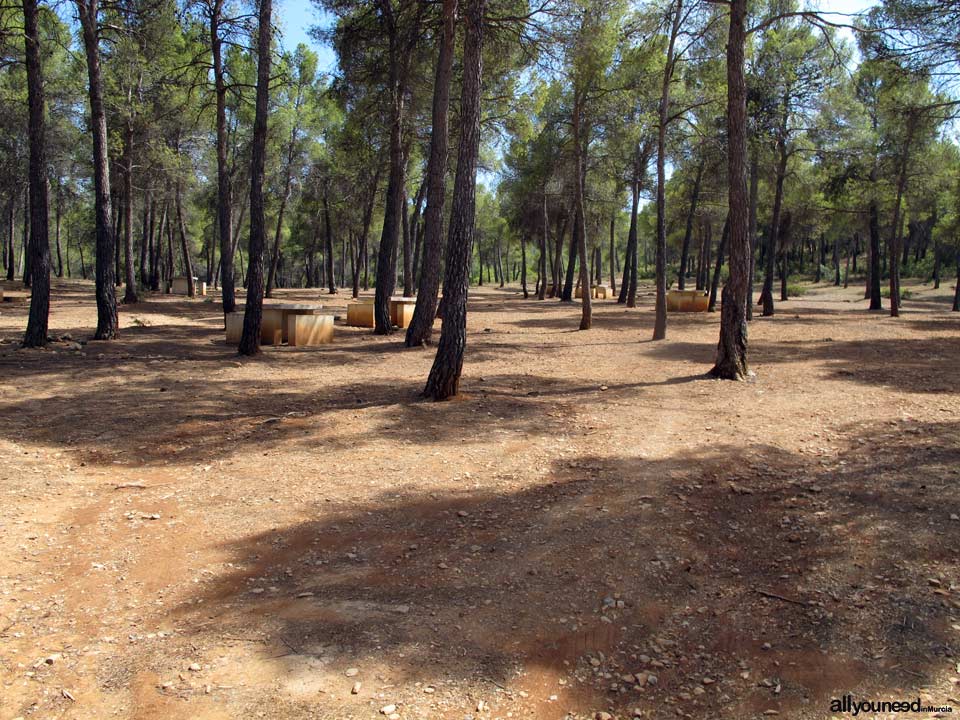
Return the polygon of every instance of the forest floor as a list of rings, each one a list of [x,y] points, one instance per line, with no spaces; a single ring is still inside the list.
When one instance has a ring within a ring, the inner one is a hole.
[[[960,709],[960,315],[949,312],[950,282],[937,292],[916,284],[899,320],[866,312],[861,289],[819,286],[750,325],[751,383],[707,380],[718,334],[718,314],[670,315],[667,341],[653,344],[650,288],[644,286],[638,310],[596,300],[594,330],[578,333],[579,306],[522,299],[514,289],[471,290],[470,334],[460,400],[435,404],[418,399],[434,352],[402,348],[402,337],[337,326],[335,343],[321,348],[268,348],[255,359],[241,359],[224,343],[217,303],[158,295],[121,310],[122,337],[113,343],[89,342],[96,315],[90,284],[56,282],[50,332],[71,337],[44,350],[17,349],[28,306],[3,303],[0,313],[0,720],[19,718],[402,718],[763,718],[831,718],[831,699],[913,700]],[[342,307],[348,298],[301,290],[279,294]]]

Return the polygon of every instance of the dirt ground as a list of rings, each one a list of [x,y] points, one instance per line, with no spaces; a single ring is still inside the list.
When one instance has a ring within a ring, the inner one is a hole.
[[[121,340],[89,343],[96,316],[90,284],[57,282],[50,332],[71,337],[42,351],[17,349],[28,306],[0,305],[0,720],[19,718],[331,718],[731,718],[831,718],[830,699],[913,700],[960,710],[960,315],[949,312],[950,282],[938,292],[916,285],[900,319],[867,313],[860,288],[817,287],[749,326],[753,383],[707,380],[718,332],[719,315],[670,315],[667,341],[652,344],[652,301],[646,286],[637,310],[597,300],[594,330],[577,333],[579,306],[522,299],[514,289],[472,290],[462,400],[436,404],[418,399],[434,353],[402,348],[402,337],[337,326],[335,343],[321,348],[268,348],[256,359],[241,359],[224,343],[217,303],[158,295],[121,310]],[[347,298],[300,290],[280,295],[343,307]]]

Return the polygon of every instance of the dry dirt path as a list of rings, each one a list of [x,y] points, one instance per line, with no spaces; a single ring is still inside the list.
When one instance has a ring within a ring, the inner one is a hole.
[[[438,405],[417,400],[433,353],[402,348],[402,340],[338,326],[336,343],[320,349],[269,349],[254,360],[240,360],[222,341],[216,304],[159,296],[121,311],[122,340],[71,347],[90,335],[95,316],[89,284],[57,285],[51,331],[72,337],[44,351],[16,350],[27,307],[0,305],[0,720],[19,718],[445,718],[684,717],[695,718],[830,718],[830,699],[850,692],[860,699],[915,698],[960,710],[958,642],[960,638],[960,316],[948,312],[947,293],[918,288],[900,320],[866,313],[858,289],[817,288],[750,326],[754,383],[732,384],[705,379],[719,328],[716,315],[671,316],[667,342],[652,343],[649,290],[637,311],[598,300],[594,330],[576,333],[579,306],[522,300],[514,291],[474,291],[463,399]],[[345,300],[303,290],[284,295],[342,306]]]

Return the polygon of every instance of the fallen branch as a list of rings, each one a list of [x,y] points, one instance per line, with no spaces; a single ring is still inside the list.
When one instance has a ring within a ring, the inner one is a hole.
[[[793,599],[786,597],[767,591],[760,589],[755,589],[755,592],[767,598],[776,599],[781,601],[806,607],[810,606],[810,602]]]

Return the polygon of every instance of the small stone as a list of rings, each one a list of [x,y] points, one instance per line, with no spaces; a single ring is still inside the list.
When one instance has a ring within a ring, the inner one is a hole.
[[[711,685],[715,683],[716,681],[712,678],[708,677],[704,677],[701,681],[703,685]]]
[[[354,677],[359,674],[359,670],[356,668],[349,668],[345,671],[345,675],[348,677]]]
[[[929,578],[928,580],[928,584],[934,587],[940,587],[942,584],[940,580],[936,578]]]
[[[950,521],[960,521],[960,515],[959,515],[955,513],[951,513],[949,517]]]
[[[653,686],[658,684],[658,679],[657,675],[650,673],[652,674],[648,674],[646,680],[647,684]]]
[[[604,711],[600,711],[595,714],[595,720],[612,720],[613,716],[609,713]]]
[[[188,670],[192,672],[198,672],[202,670],[202,668],[201,664],[194,662],[195,663],[191,663],[188,667]]]
[[[771,650],[772,648],[771,644],[768,642],[766,642],[762,644],[761,649],[764,650]]]
[[[486,704],[482,699],[478,701],[476,708],[477,712],[483,712],[486,706]]]
[[[426,694],[432,694],[435,692],[435,688],[432,686],[427,686],[423,688],[423,692]]]
[[[390,715],[396,712],[396,704],[389,704],[380,708],[380,713],[386,715]]]
[[[358,681],[354,683],[351,689],[351,694],[355,695],[359,694],[361,687],[362,683]]]
[[[468,511],[461,510],[457,512],[457,516],[464,518],[469,516],[469,515]]]

